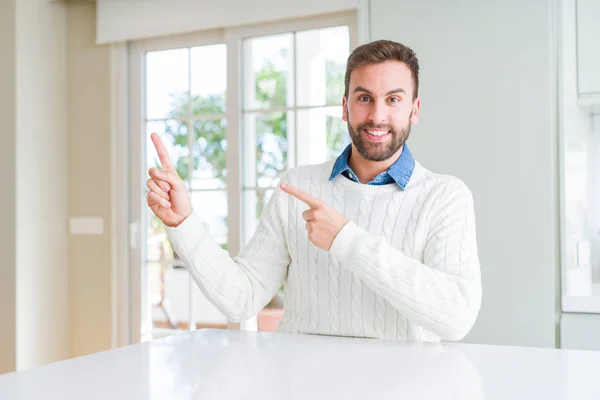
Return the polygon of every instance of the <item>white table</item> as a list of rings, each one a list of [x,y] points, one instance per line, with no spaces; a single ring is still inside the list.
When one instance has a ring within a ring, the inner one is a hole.
[[[373,340],[225,330],[200,330],[137,345],[130,346],[0,376],[0,400],[59,399],[63,400],[98,399],[386,399],[600,399],[600,352],[593,352],[448,343],[440,344],[422,344]]]

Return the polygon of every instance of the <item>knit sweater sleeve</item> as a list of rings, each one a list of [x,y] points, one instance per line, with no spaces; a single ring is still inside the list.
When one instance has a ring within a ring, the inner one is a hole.
[[[253,317],[270,301],[284,282],[290,261],[290,257],[287,247],[284,234],[287,221],[286,198],[281,190],[276,189],[262,212],[256,231],[248,243],[238,256],[232,258],[226,250],[222,249],[210,234],[207,225],[202,222],[195,211],[176,228],[166,228],[168,236],[174,248],[184,263],[192,278],[209,301],[225,316],[232,321],[237,322]]]
[[[447,187],[432,207],[428,232],[422,260],[410,258],[386,242],[385,238],[368,233],[352,222],[347,223],[335,239],[330,250],[331,254],[355,274],[369,287],[412,321],[434,333],[444,340],[460,340],[470,331],[479,312],[482,296],[480,270],[476,240],[475,220],[472,194],[461,181]]]

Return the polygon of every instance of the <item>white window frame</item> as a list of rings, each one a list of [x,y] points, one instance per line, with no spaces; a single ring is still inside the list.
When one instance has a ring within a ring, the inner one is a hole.
[[[228,228],[228,249],[231,254],[238,254],[242,246],[242,181],[240,160],[242,139],[242,92],[241,65],[243,40],[247,38],[344,25],[349,27],[350,51],[359,44],[369,40],[368,27],[368,2],[361,0],[358,11],[351,11],[270,23],[192,33],[111,45],[112,71],[111,94],[113,158],[112,166],[113,190],[112,208],[113,252],[113,347],[140,342],[142,335],[142,302],[133,299],[140,299],[144,290],[145,278],[141,266],[144,261],[144,237],[140,224],[146,205],[139,195],[145,190],[144,179],[131,179],[146,175],[144,164],[146,143],[142,134],[145,119],[143,107],[145,85],[143,61],[145,52],[225,43],[227,47],[227,133],[228,149],[227,154]],[[256,320],[252,319],[242,324],[242,329],[256,330]]]

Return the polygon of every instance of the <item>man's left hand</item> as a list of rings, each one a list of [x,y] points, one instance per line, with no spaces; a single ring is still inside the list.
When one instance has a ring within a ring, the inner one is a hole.
[[[296,187],[286,184],[281,184],[280,187],[283,191],[295,197],[311,208],[302,213],[302,217],[306,222],[306,228],[308,232],[308,238],[315,246],[328,252],[334,240],[340,231],[349,220],[341,215],[334,209],[323,201]]]

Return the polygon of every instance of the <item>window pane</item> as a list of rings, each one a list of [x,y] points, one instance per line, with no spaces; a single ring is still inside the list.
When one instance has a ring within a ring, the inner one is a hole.
[[[298,111],[298,132],[303,132],[298,138],[298,164],[301,165],[321,163],[339,155],[350,141],[347,129],[347,124],[342,119],[342,107],[324,107]]]
[[[247,243],[254,233],[263,210],[268,201],[272,195],[275,189],[247,189],[242,192],[243,213],[244,217],[242,232],[243,230],[242,240],[243,244]]]
[[[157,263],[146,263],[147,279],[147,298],[152,308],[152,324],[154,328],[183,329],[188,329],[190,313],[190,288],[189,275],[184,267],[174,267],[170,265]],[[192,286],[195,297],[195,320],[198,327],[226,328],[227,320],[202,294],[194,282]]]
[[[169,154],[170,160],[175,166],[180,177],[188,184],[189,172],[188,164],[189,149],[187,142],[187,126],[184,122],[175,120],[169,120],[165,121],[161,121],[147,122],[147,135],[146,139],[147,161],[147,166],[146,171],[151,167],[160,167],[160,162],[154,146],[150,137],[151,133],[155,132],[160,136]]]
[[[204,46],[191,48],[190,52],[191,60],[191,79],[192,115],[223,113],[226,109],[227,62],[226,55],[226,46],[222,44],[216,45]]]
[[[226,164],[226,153],[227,149],[226,132],[226,119],[198,121],[194,123],[194,131],[195,145],[193,150],[194,162],[194,168],[192,185],[192,189],[224,189],[226,186],[226,177],[227,173]]]
[[[192,206],[203,222],[209,226],[210,232],[215,239],[223,248],[227,249],[227,238],[228,228],[226,219],[228,210],[227,191],[210,191],[208,192],[191,192],[192,202]]]
[[[189,92],[189,72],[188,49],[175,49],[169,50],[152,52],[146,53],[146,118],[151,119],[174,118],[181,116],[187,107]]]
[[[146,251],[146,260],[151,261],[169,261],[180,260],[178,254],[174,251],[166,233],[164,225],[147,206],[146,208],[146,224],[147,228]]]
[[[283,112],[277,112],[266,114],[246,114],[244,121],[244,153],[245,157],[243,170],[245,187],[270,187],[277,183],[282,173],[288,169],[288,129],[289,113]]]
[[[347,26],[297,32],[296,37],[296,47],[297,59],[296,68],[298,105],[303,106],[335,105],[340,104],[344,91],[344,79],[347,59],[349,55],[349,31]]]
[[[244,40],[244,67],[243,75],[244,109],[251,109],[289,106],[293,105],[293,53],[292,49],[293,43],[293,34],[284,34],[283,35],[267,36]]]

